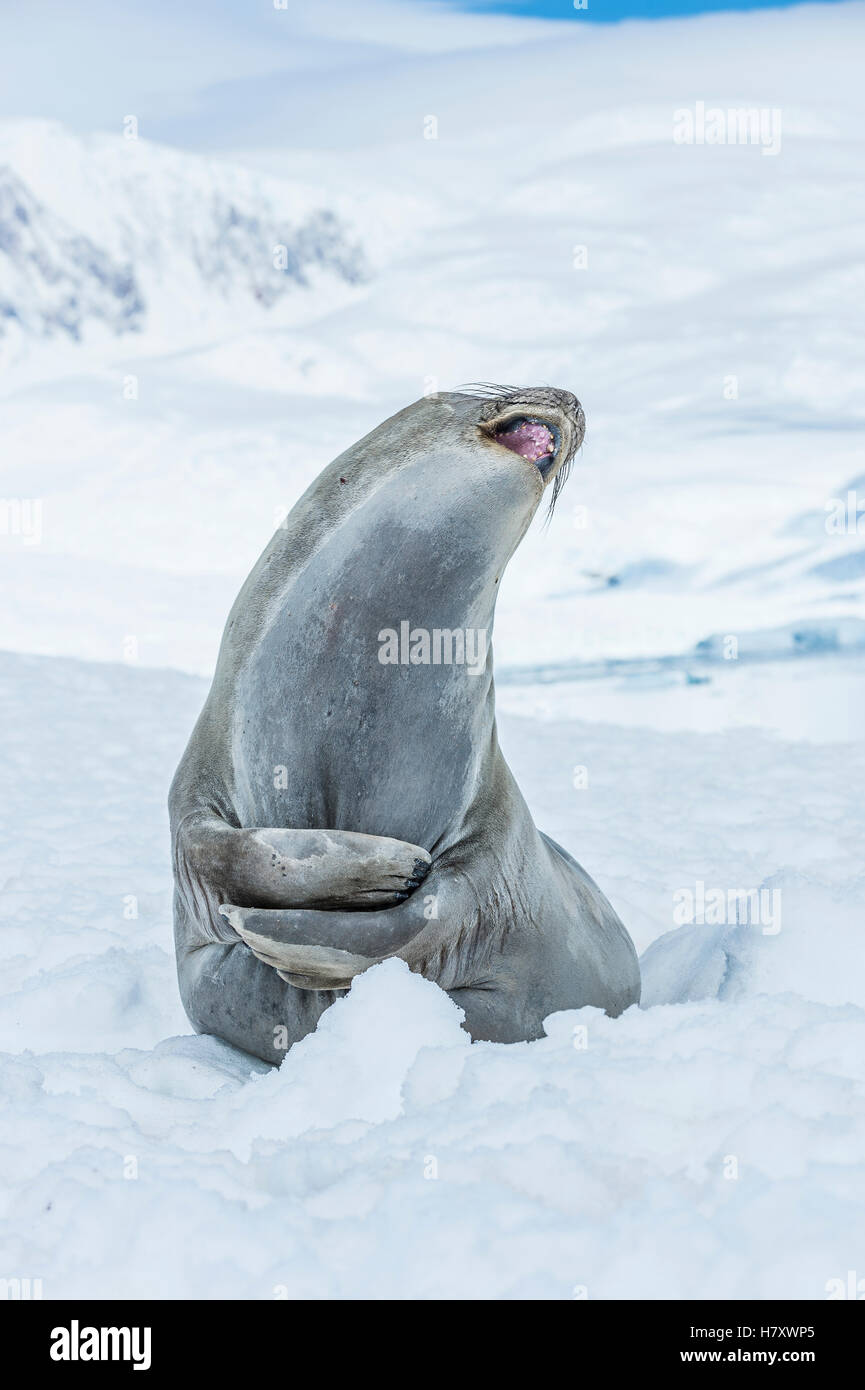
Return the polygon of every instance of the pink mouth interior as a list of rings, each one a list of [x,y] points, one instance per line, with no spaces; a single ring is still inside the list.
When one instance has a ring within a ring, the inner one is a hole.
[[[536,462],[555,453],[555,443],[552,433],[547,426],[538,422],[521,421],[505,427],[496,433],[496,441],[529,461]]]

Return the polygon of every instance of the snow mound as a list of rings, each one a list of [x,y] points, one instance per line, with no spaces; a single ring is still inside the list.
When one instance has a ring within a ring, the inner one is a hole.
[[[833,1005],[865,1001],[865,953],[861,934],[865,917],[865,875],[831,886],[792,870],[775,875],[755,892],[771,895],[777,919],[765,926],[757,923],[682,926],[655,940],[641,958],[643,1007],[710,998],[729,1000],[762,994],[795,993],[809,999]]]

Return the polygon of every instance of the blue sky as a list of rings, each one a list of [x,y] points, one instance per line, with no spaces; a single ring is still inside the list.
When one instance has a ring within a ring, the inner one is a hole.
[[[707,12],[732,11],[785,7],[797,0],[588,0],[587,6],[578,16],[581,21],[612,22],[627,18],[649,19],[688,15]],[[573,0],[455,0],[455,8],[476,13],[518,14],[553,19],[574,18]],[[836,3],[838,0],[811,0],[811,3]]]

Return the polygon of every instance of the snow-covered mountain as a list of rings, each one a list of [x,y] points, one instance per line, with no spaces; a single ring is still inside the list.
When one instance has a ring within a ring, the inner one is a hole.
[[[79,340],[88,321],[99,320],[120,333],[139,329],[145,306],[132,266],[119,262],[109,252],[43,206],[11,168],[0,169],[0,336],[7,336],[13,328],[43,338],[59,332]]]
[[[8,357],[27,340],[63,335],[80,341],[97,323],[116,334],[145,330],[176,343],[226,325],[253,324],[289,297],[312,286],[353,286],[365,279],[366,262],[360,243],[341,217],[313,191],[215,161],[162,148],[142,140],[100,135],[80,140],[54,123],[25,121],[0,125],[0,331]]]

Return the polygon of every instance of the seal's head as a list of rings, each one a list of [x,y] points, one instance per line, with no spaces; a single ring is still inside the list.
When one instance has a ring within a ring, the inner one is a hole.
[[[365,564],[388,593],[405,589],[407,565],[419,576],[418,582],[441,596],[449,590],[461,600],[480,583],[488,595],[524,535],[545,494],[553,508],[584,435],[586,421],[578,399],[568,391],[547,387],[519,387],[482,384],[426,396],[384,422],[331,464],[313,485],[301,527],[306,535],[325,530],[331,544],[339,531],[339,544],[363,554]]]
[[[520,387],[483,384],[465,388],[459,393],[481,403],[478,418],[478,428],[481,434],[498,446],[509,450],[537,467],[545,488],[551,487],[550,513],[554,506],[585,433],[585,415],[578,399],[568,391],[547,387]]]

